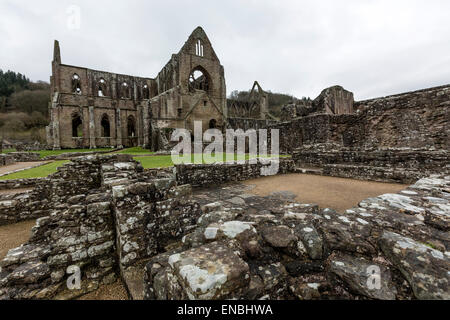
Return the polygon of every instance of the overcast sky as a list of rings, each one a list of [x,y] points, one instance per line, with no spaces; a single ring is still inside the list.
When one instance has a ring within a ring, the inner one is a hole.
[[[284,1],[247,0],[217,1],[213,0],[107,1],[58,1],[0,0],[0,68],[24,73],[33,80],[49,80],[54,39],[60,40],[62,63],[137,76],[155,77],[173,53],[177,53],[196,26],[203,26],[225,70],[228,94],[234,90],[249,90],[254,80],[259,81],[263,89],[314,98],[326,87],[338,84],[355,93],[357,100],[450,83],[450,0],[431,0],[425,1],[406,0]],[[81,13],[78,25],[77,7]]]

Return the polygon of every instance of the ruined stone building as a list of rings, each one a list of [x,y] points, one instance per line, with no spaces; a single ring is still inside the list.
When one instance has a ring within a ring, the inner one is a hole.
[[[155,78],[146,78],[94,70],[83,67],[62,64],[59,43],[55,40],[52,64],[50,113],[51,121],[47,129],[47,144],[54,149],[67,148],[125,147],[142,146],[156,151],[168,146],[169,135],[174,128],[184,128],[193,132],[195,121],[202,121],[203,130],[214,128],[222,129],[229,128],[246,130],[264,128],[281,120],[271,115],[269,111],[269,96],[255,80],[246,101],[227,100],[224,70],[204,30],[199,26],[193,32],[179,52],[173,56]],[[284,107],[282,121],[314,113],[322,113],[334,115],[354,113],[353,93],[345,90],[341,87],[335,86],[325,90],[309,105],[289,105]]]
[[[64,148],[128,147],[137,145],[159,150],[164,139],[160,133],[169,128],[184,128],[193,130],[193,120],[202,121],[204,130],[211,128],[224,128],[226,120],[226,88],[224,70],[207,36],[201,27],[197,27],[193,32],[179,52],[172,55],[169,61],[154,79],[118,74],[62,64],[59,43],[55,41],[52,65],[51,87],[50,124],[47,128],[47,143],[55,149]]]

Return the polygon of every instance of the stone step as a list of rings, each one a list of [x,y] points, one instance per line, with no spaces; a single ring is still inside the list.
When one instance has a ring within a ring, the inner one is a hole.
[[[323,169],[321,168],[306,168],[296,167],[294,171],[296,173],[311,174],[322,175],[323,173]]]

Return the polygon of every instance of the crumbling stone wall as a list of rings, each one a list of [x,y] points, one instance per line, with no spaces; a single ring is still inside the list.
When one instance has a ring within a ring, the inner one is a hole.
[[[41,160],[40,157],[39,153],[29,152],[13,152],[8,154],[8,155],[12,156],[15,162],[28,162],[37,161]]]
[[[43,179],[44,178],[31,178],[27,179],[23,179],[5,180],[1,180],[0,183],[0,190],[8,190],[15,189],[30,188],[34,187],[37,183],[39,181]]]
[[[13,164],[16,162],[26,162],[39,161],[40,157],[38,153],[24,152],[11,152],[13,153],[4,154],[0,154],[0,166],[3,166]]]
[[[190,185],[178,186],[173,178],[159,178],[152,181],[132,183],[128,185],[113,186],[113,210],[116,222],[118,254],[122,271],[164,250],[165,246],[176,240],[180,240],[187,230],[193,229],[200,212],[198,204],[190,200],[191,190]]]
[[[102,283],[112,283],[116,278],[115,233],[113,216],[110,209],[111,191],[102,184],[101,164],[130,160],[130,156],[116,155],[103,157],[90,156],[78,158],[60,168],[57,172],[37,185],[31,194],[22,195],[24,201],[19,205],[22,210],[32,212],[28,218],[41,215],[32,231],[31,239],[24,245],[9,251],[5,259],[0,262],[1,269],[0,278],[0,299],[44,299],[54,297],[68,299],[96,289]],[[81,290],[67,290],[66,283],[68,275],[66,271],[68,266],[78,266],[83,274]]]
[[[280,128],[280,146],[281,150],[288,153],[305,145],[311,145],[321,143],[333,143],[344,147],[366,149],[414,148],[450,150],[449,140],[450,98],[450,86],[448,85],[388,97],[358,102],[355,102],[356,114],[333,115],[327,114],[314,114],[287,122],[276,124],[268,127]]]
[[[152,258],[146,266],[145,280],[145,299],[299,299],[304,300],[327,299],[380,299],[385,300],[402,299],[449,299],[450,267],[448,229],[449,225],[448,214],[450,210],[449,177],[433,176],[422,180],[397,194],[387,194],[362,201],[358,206],[340,214],[330,209],[320,209],[315,205],[300,204],[279,196],[258,197],[230,191],[230,200],[221,192],[221,200],[203,206],[203,214],[198,221],[198,227],[184,238],[182,248],[176,248]]]
[[[16,218],[9,215],[6,219],[20,220],[40,216],[33,230],[31,239],[23,246],[9,251],[8,255],[0,264],[0,299],[39,299],[54,298],[69,299],[97,289],[100,284],[106,284],[114,282],[119,271],[124,272],[126,268],[161,251],[163,246],[181,238],[185,231],[192,229],[200,212],[198,204],[189,200],[191,192],[190,186],[177,186],[174,178],[162,173],[142,174],[142,166],[127,155],[109,155],[105,156],[88,156],[77,158],[59,169],[58,172],[38,184],[32,192],[17,195],[0,203],[11,202],[8,209],[15,208]],[[80,290],[70,290],[65,287],[67,278],[66,269],[70,266],[79,266],[82,274],[82,286]]]
[[[0,166],[10,165],[11,164],[15,163],[15,161],[13,157],[11,155],[7,154],[0,154]]]
[[[224,127],[226,115],[226,92],[224,70],[206,34],[201,27],[197,27],[193,32],[179,52],[172,55],[170,60],[154,79],[118,74],[62,64],[59,43],[55,41],[51,81],[52,100],[49,110],[51,120],[47,130],[47,144],[55,149],[64,148],[128,147],[141,146],[155,149],[154,138],[158,128],[185,128],[193,131],[193,121],[202,121],[204,130],[208,129],[213,124],[219,128]],[[194,72],[201,72],[203,77],[195,78]]]
[[[235,163],[199,164],[184,164],[176,165],[176,176],[178,184],[189,184],[193,186],[215,185],[233,181],[244,181],[262,176],[262,168],[270,165],[259,162],[255,163],[246,160],[243,164]],[[279,169],[278,174],[283,174],[293,172],[295,168],[294,161],[289,159],[270,160],[272,161],[277,161],[279,165]]]
[[[331,114],[337,115],[344,114],[350,114],[354,113],[354,100],[353,93],[344,89],[343,87],[339,86],[334,86],[323,90],[319,96],[313,101],[313,109],[316,111],[314,112]]]
[[[323,174],[332,176],[353,178],[357,179],[404,183],[412,183],[431,174],[448,172],[448,165],[450,162],[450,155],[448,151],[444,150],[416,150],[400,149],[378,150],[358,150],[346,148],[342,148],[335,145],[325,144],[305,147],[294,152],[292,157],[298,167],[316,167],[323,168]]]

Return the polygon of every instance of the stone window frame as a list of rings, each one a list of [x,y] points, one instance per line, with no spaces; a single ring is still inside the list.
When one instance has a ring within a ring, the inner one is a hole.
[[[108,96],[107,87],[107,82],[103,77],[99,79],[97,83],[97,96],[100,97],[106,97]],[[99,94],[99,92],[102,92],[102,95]]]
[[[72,76],[72,93],[75,94],[80,95],[82,94],[81,81],[81,77],[76,73],[75,72]]]
[[[148,85],[149,84],[144,84],[142,87],[142,96],[144,100],[146,100],[150,99],[150,89]]]
[[[208,93],[211,91],[212,87],[212,83],[211,78],[209,74],[205,68],[200,65],[199,65],[195,67],[194,67],[189,74],[188,81],[188,87],[189,91],[194,92],[196,91],[194,90],[199,90],[204,91]],[[204,77],[204,80],[199,80],[199,78],[195,79],[194,73],[197,71],[201,72]]]
[[[101,129],[100,136],[103,138],[111,138],[111,122],[107,113],[104,113],[101,118],[100,121],[100,131]],[[106,133],[108,134],[105,134]]]
[[[195,43],[195,52],[196,56],[203,57],[204,57],[204,48],[203,41],[201,39],[197,39]]]
[[[127,81],[122,81],[121,85],[120,86],[120,98],[123,99],[131,99],[130,88],[131,88]]]
[[[136,118],[133,116],[135,115],[128,115],[127,120],[127,137],[129,138],[133,138],[137,137],[137,131],[136,122]],[[130,121],[131,119],[132,125],[133,130],[130,130]],[[133,133],[134,133],[134,135],[130,135],[130,131]]]
[[[72,134],[72,138],[83,138],[83,121],[81,113],[78,111],[74,111],[71,116],[71,124]],[[81,125],[81,135],[79,135],[79,128]],[[75,120],[79,120],[77,125],[74,128],[74,124],[78,122]]]

